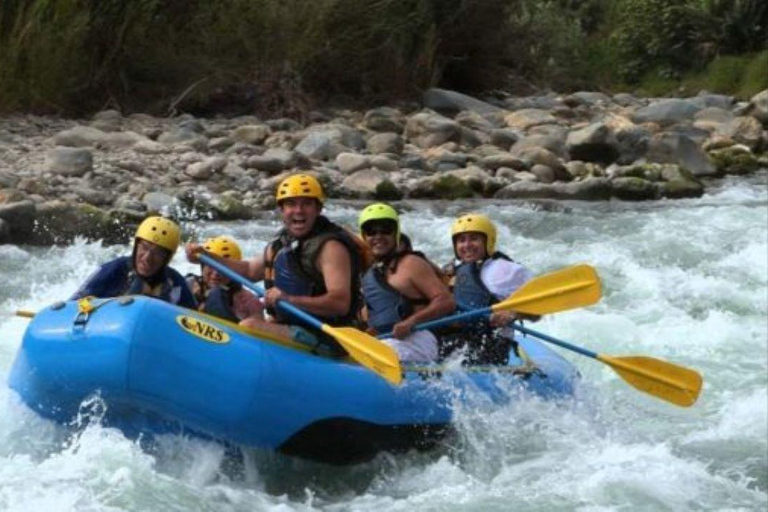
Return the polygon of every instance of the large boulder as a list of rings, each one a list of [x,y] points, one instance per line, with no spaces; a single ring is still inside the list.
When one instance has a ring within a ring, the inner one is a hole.
[[[29,241],[31,239],[35,222],[36,206],[32,201],[26,200],[7,203],[0,205],[0,219],[3,223],[6,234],[5,238],[5,242],[21,243]]]
[[[622,177],[611,180],[612,190],[614,197],[624,200],[636,201],[654,199],[659,196],[659,187],[653,182],[635,177]]]
[[[500,112],[500,108],[467,95],[448,90],[436,88],[430,88],[423,95],[423,103],[425,107],[442,113],[455,114],[462,111],[473,111],[483,115],[488,115]]]
[[[687,169],[696,177],[714,176],[718,174],[718,170],[707,154],[694,142],[689,138],[681,134],[669,133],[662,133],[651,137],[647,154],[647,160],[651,162],[676,164]]]
[[[603,123],[599,122],[569,133],[566,142],[566,147],[571,159],[592,162],[597,162],[605,165],[613,162],[619,157],[619,143],[614,133],[608,126]]]
[[[522,109],[511,113],[504,118],[507,127],[525,131],[537,126],[552,124],[558,124],[558,120],[549,111],[537,109]]]
[[[663,126],[667,126],[683,122],[692,120],[694,115],[702,108],[692,101],[680,99],[666,99],[651,104],[636,111],[633,116],[634,123],[657,123]]]
[[[767,130],[768,128],[768,89],[767,89],[760,92],[751,98],[749,105],[749,109],[752,116],[756,118]]]
[[[389,181],[388,174],[378,169],[363,169],[353,173],[343,180],[341,186],[342,192],[355,197],[364,198],[374,198],[376,194],[377,189],[385,183]]]
[[[416,145],[421,148],[428,148],[442,145],[447,142],[461,142],[463,130],[461,126],[456,122],[441,115],[429,112],[420,112],[410,117],[407,122],[406,127],[406,138]]]
[[[64,176],[79,177],[84,175],[93,169],[93,156],[90,150],[83,148],[58,147],[48,151],[46,157],[46,170]]]

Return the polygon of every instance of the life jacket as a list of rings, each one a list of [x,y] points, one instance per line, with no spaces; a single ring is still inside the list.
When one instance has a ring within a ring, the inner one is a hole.
[[[123,292],[117,295],[142,295],[154,297],[173,304],[178,304],[181,298],[182,290],[180,286],[176,286],[167,266],[162,269],[162,274],[155,284],[152,284],[145,279],[139,276],[133,267],[132,261],[128,259],[127,263],[129,267],[126,276],[126,280],[124,284]]]
[[[394,260],[384,261],[368,269],[362,279],[362,290],[367,312],[367,323],[379,333],[390,332],[395,324],[408,317],[414,312],[415,306],[429,303],[428,299],[410,299],[391,286],[387,281],[388,270],[395,272],[397,264],[402,257],[408,254],[412,254],[427,259],[421,252],[406,251],[397,254]]]
[[[482,281],[481,276],[481,269],[486,259],[474,262],[468,263],[460,263],[448,268],[448,272],[452,273],[451,286],[455,301],[463,309],[469,310],[482,308],[490,306],[499,302]],[[492,260],[499,259],[504,259],[508,261],[512,261],[509,257],[500,252],[496,252],[488,258]]]
[[[500,335],[500,329],[496,329],[490,325],[486,318],[463,323],[460,327],[441,331],[440,357],[446,357],[458,349],[466,348],[465,364],[504,364],[508,362],[509,352],[514,340]],[[443,270],[451,276],[451,288],[459,310],[468,311],[488,307],[499,302],[482,281],[481,270],[485,259],[477,262],[452,264]],[[502,252],[495,252],[489,259],[502,259],[513,261]]]
[[[358,244],[345,229],[333,223],[323,216],[318,216],[311,232],[305,237],[299,240],[289,236],[284,228],[278,237],[267,246],[264,253],[265,271],[265,288],[269,289],[275,286],[291,295],[306,296],[318,296],[327,293],[323,276],[316,266],[316,260],[324,244],[332,239],[343,244],[349,251],[351,262],[351,298],[350,309],[346,314],[330,318],[318,317],[325,323],[332,325],[349,325],[355,321],[361,304],[360,289],[360,276],[364,268],[365,261]],[[280,322],[287,323],[289,318],[269,307],[266,311]]]
[[[202,311],[211,315],[236,323],[240,320],[234,313],[233,304],[234,295],[241,288],[235,284],[228,286],[217,286],[212,288],[208,293],[204,303]]]

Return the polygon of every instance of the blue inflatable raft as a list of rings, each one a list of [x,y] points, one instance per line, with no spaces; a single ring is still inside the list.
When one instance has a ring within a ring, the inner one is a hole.
[[[146,297],[125,297],[97,302],[96,310],[82,314],[76,302],[60,303],[39,312],[29,325],[11,371],[9,384],[26,404],[44,416],[65,424],[76,417],[84,401],[99,395],[107,406],[103,421],[128,433],[162,433],[174,428],[239,445],[262,448],[333,464],[347,464],[367,460],[380,452],[432,447],[450,431],[453,405],[479,395],[496,403],[511,399],[520,387],[548,398],[572,394],[578,375],[572,364],[530,337],[518,340],[528,357],[527,363],[512,355],[509,368],[452,368],[404,366],[404,382],[399,386],[391,385],[375,373],[347,359],[336,359],[313,354],[307,348],[265,333],[244,330],[230,323]]]

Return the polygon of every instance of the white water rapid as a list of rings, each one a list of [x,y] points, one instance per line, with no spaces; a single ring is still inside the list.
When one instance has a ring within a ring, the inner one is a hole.
[[[689,409],[677,408],[633,389],[608,367],[589,358],[557,349],[577,365],[584,379],[576,399],[560,405],[522,396],[511,405],[489,411],[459,411],[458,438],[449,448],[428,454],[382,455],[368,464],[347,468],[328,467],[251,450],[239,468],[233,469],[222,447],[209,441],[171,436],[163,437],[151,452],[95,420],[75,434],[32,413],[5,383],[28,321],[12,315],[16,309],[36,310],[68,296],[99,263],[128,251],[128,246],[109,247],[83,241],[53,249],[0,245],[0,512],[96,511],[345,511],[586,510],[767,510],[768,501],[768,176],[763,172],[749,179],[731,179],[700,199],[638,203],[403,203],[403,226],[417,247],[442,264],[451,256],[449,230],[455,216],[473,207],[488,213],[500,226],[499,248],[539,273],[582,262],[596,266],[604,285],[604,299],[595,307],[546,317],[533,328],[598,352],[613,355],[647,355],[695,368],[703,374],[705,384],[699,402]],[[228,233],[242,241],[246,254],[259,252],[278,225],[273,222],[186,225],[203,236]],[[336,205],[327,212],[331,218],[354,226],[358,207]],[[179,253],[173,264],[183,272],[194,270]]]

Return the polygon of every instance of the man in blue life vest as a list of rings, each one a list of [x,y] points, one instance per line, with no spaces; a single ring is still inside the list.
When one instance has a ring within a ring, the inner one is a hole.
[[[454,223],[451,231],[455,260],[444,268],[444,272],[451,277],[452,290],[457,306],[462,310],[473,310],[487,307],[505,299],[533,277],[532,271],[496,250],[497,231],[493,223],[486,215],[473,213],[459,217]],[[505,326],[518,319],[538,320],[538,317],[519,315],[513,311],[500,311],[492,314],[488,321],[472,322],[453,336],[444,336],[440,355],[445,356],[460,348],[466,348],[465,362],[471,364],[506,364],[513,344],[513,330]]]
[[[220,274],[212,267],[202,264],[202,278],[199,283],[201,287],[199,301],[200,305],[199,309],[204,312],[244,326],[254,327],[264,319],[264,308],[259,299],[240,285],[227,277]],[[207,253],[223,259],[242,260],[242,253],[240,247],[233,238],[226,236],[220,236],[204,241],[203,247]]]
[[[363,276],[362,287],[369,329],[375,333],[392,332],[392,337],[382,340],[394,348],[402,362],[434,362],[438,356],[438,341],[434,334],[428,330],[412,331],[414,325],[446,315],[454,310],[455,304],[450,292],[434,268],[422,253],[412,251],[406,244],[402,244],[399,217],[395,209],[386,204],[378,203],[367,206],[360,214],[359,223],[361,234],[368,245],[375,262]]]
[[[324,191],[316,178],[307,174],[296,174],[285,178],[279,185],[276,192],[277,203],[284,225],[275,240],[268,244],[262,256],[239,261],[214,257],[223,264],[254,282],[264,280],[266,290],[265,303],[268,312],[277,323],[263,321],[256,327],[289,337],[304,344],[317,344],[317,338],[304,329],[290,324],[293,319],[276,308],[277,301],[285,301],[315,316],[324,323],[334,326],[352,325],[356,320],[360,305],[359,282],[362,264],[358,248],[348,233],[321,214],[325,199]],[[204,248],[197,244],[187,244],[186,249],[188,260],[194,263],[199,261],[198,255]]]
[[[175,270],[168,265],[180,242],[180,227],[174,222],[163,217],[153,216],[144,220],[139,226],[135,235],[132,255],[119,257],[102,265],[97,271],[93,273],[71,298],[72,300],[90,296],[101,298],[116,297],[126,295],[144,295],[157,298],[164,301],[191,309],[196,308],[197,304],[184,278]]]

